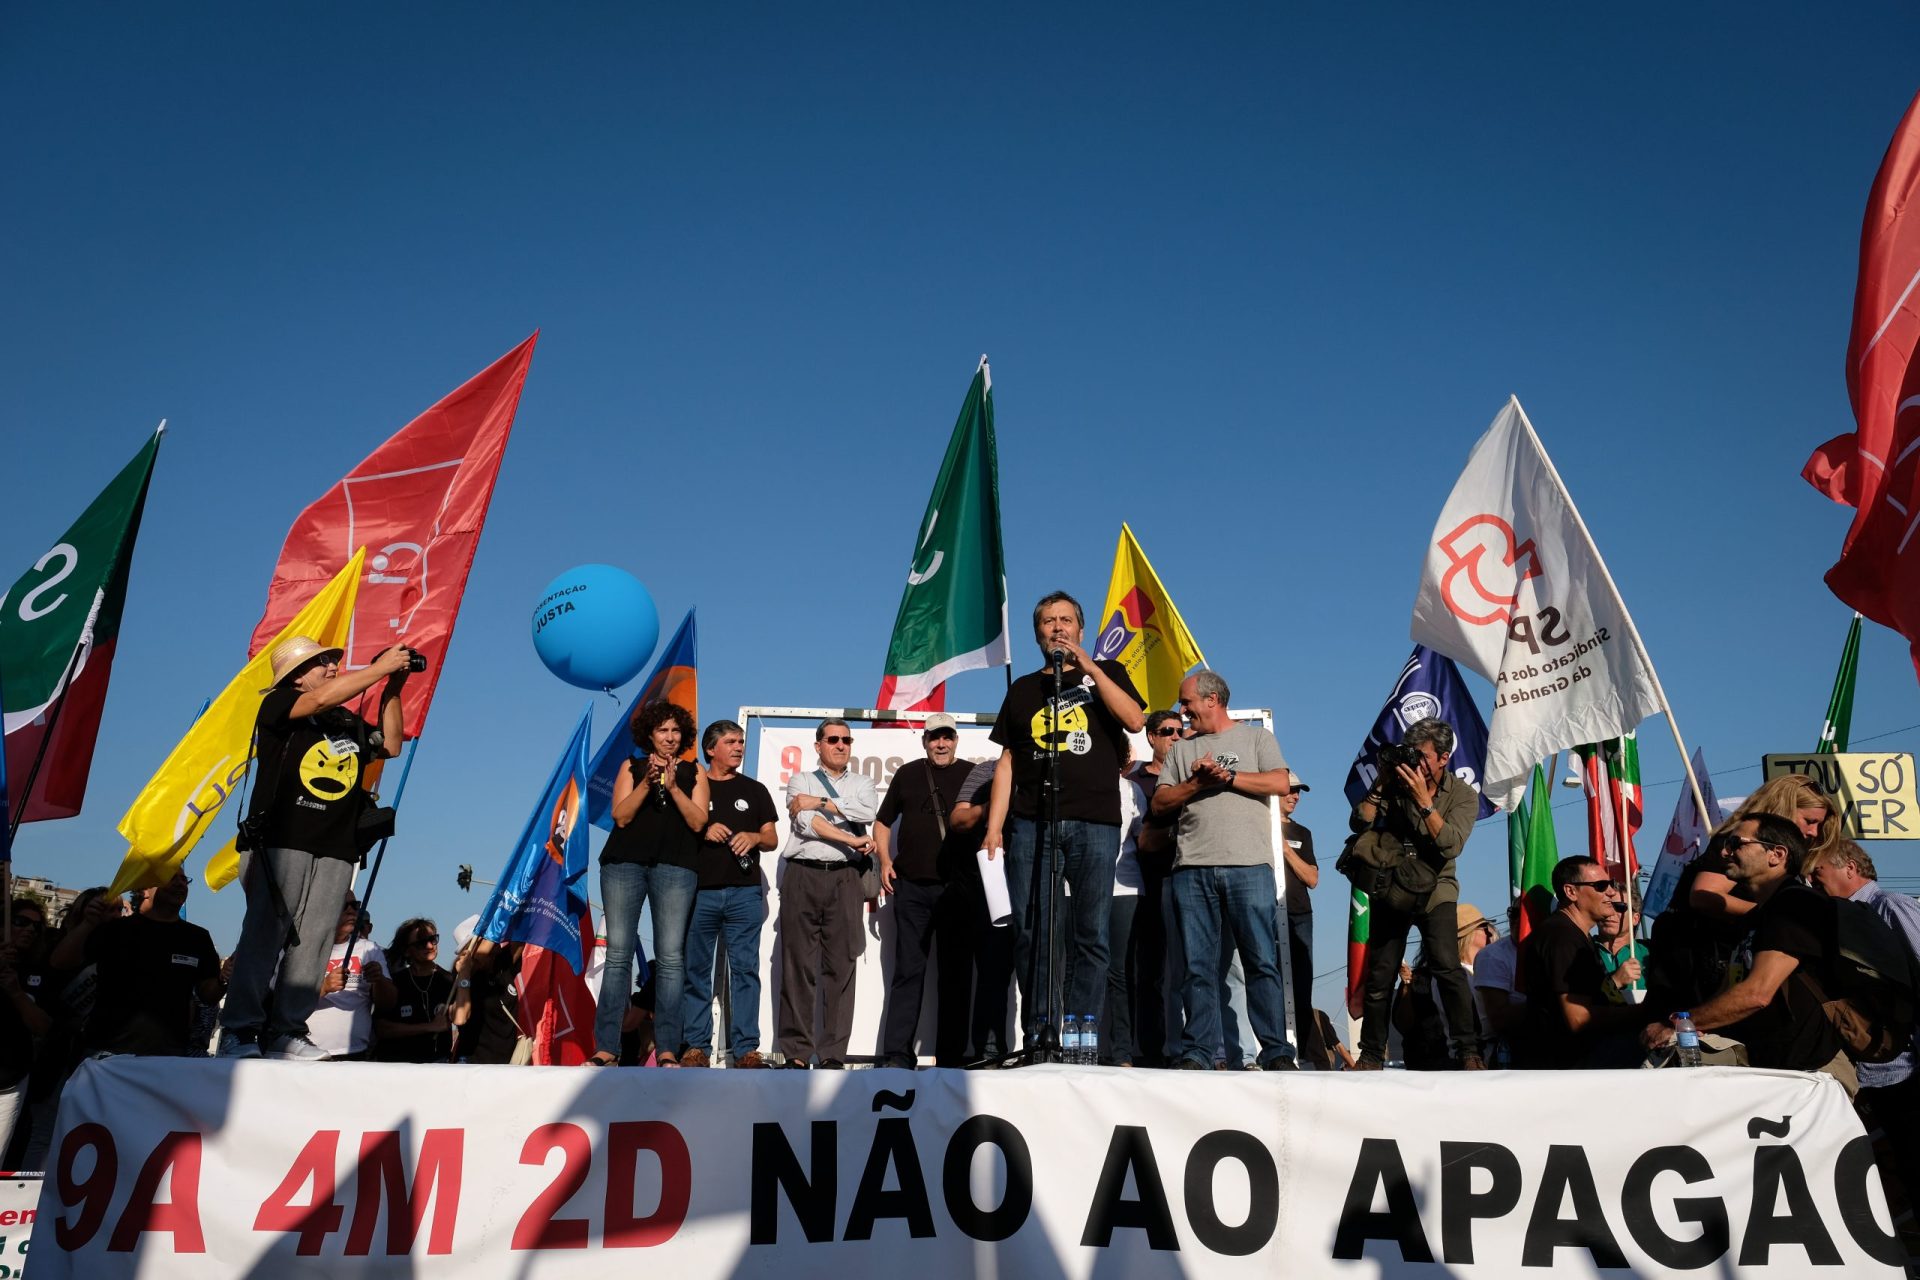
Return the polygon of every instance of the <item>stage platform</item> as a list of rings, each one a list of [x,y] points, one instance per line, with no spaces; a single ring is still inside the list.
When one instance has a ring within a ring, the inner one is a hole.
[[[1887,1209],[1861,1128],[1841,1089],[1826,1077],[1744,1070],[1448,1074],[1199,1073],[1059,1067],[993,1072],[872,1070],[828,1072],[406,1066],[118,1058],[86,1063],[68,1086],[33,1233],[31,1280],[131,1277],[518,1277],[644,1274],[675,1277],[1015,1277],[1450,1276],[1707,1274],[1717,1276],[1900,1275]]]

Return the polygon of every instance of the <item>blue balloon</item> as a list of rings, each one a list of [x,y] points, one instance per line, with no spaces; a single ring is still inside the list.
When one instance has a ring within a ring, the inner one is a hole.
[[[543,592],[532,618],[532,641],[541,661],[557,677],[577,687],[596,690],[616,688],[635,678],[652,654],[659,637],[658,611],[646,588],[629,573],[605,564],[588,564],[575,567],[555,578]]]

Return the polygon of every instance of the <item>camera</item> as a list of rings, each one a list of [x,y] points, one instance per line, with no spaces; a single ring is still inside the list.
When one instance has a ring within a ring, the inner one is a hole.
[[[408,672],[413,673],[424,673],[427,669],[427,660],[425,655],[416,650],[409,647],[405,651],[408,655]]]
[[[1399,788],[1405,786],[1397,771],[1400,765],[1418,769],[1423,759],[1419,749],[1402,743],[1389,743],[1379,748],[1375,755],[1375,763],[1382,788]]]

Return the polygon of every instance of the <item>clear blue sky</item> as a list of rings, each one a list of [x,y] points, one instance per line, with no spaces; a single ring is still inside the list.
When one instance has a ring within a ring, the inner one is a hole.
[[[589,559],[625,564],[651,587],[668,627],[689,604],[701,611],[703,719],[752,703],[859,704],[873,696],[918,517],[975,360],[993,356],[1013,615],[1056,586],[1098,606],[1120,521],[1130,520],[1239,704],[1275,707],[1283,747],[1315,788],[1300,816],[1335,844],[1339,782],[1401,661],[1424,538],[1471,445],[1510,392],[1520,395],[1600,541],[1689,734],[1735,794],[1751,788],[1761,753],[1812,745],[1848,616],[1822,585],[1848,518],[1796,478],[1810,448],[1850,425],[1842,374],[1861,211],[1881,151],[1915,88],[1920,12],[1893,4],[1574,11],[1544,6],[1085,9],[765,6],[641,16],[625,5],[205,6],[17,9],[0,55],[6,167],[3,579],[42,551],[163,417],[168,417],[86,813],[22,831],[18,866],[76,885],[106,881],[122,852],[112,826],[198,707],[239,665],[287,524],[392,430],[538,327],[543,336],[376,909],[380,934],[415,910],[450,924],[480,904],[452,887],[455,864],[498,867],[585,698],[542,670],[528,640],[531,608],[553,574]],[[1854,734],[1920,747],[1920,702],[1903,641],[1869,630]],[[1496,820],[1466,850],[1465,896],[1492,912],[1505,890],[1505,834]],[[1345,884],[1330,874],[1316,896],[1322,971],[1339,965]],[[241,902],[197,889],[189,910],[230,946]],[[951,705],[991,711],[1003,684],[997,671],[958,680]],[[1648,783],[1678,777],[1678,758],[1656,722],[1642,746]],[[1678,788],[1648,786],[1650,842],[1663,831]],[[1881,848],[1889,875],[1917,874],[1909,846]],[[1563,846],[1581,844],[1578,807],[1561,810]]]

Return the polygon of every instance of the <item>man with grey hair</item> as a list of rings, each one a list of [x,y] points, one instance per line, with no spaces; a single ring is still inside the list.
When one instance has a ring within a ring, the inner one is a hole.
[[[1394,990],[1411,930],[1417,926],[1450,1033],[1456,1062],[1463,1071],[1485,1069],[1476,1034],[1472,988],[1459,959],[1457,919],[1459,888],[1453,867],[1470,834],[1477,814],[1479,794],[1447,768],[1456,737],[1448,724],[1432,717],[1415,722],[1403,736],[1401,745],[1417,752],[1417,760],[1380,771],[1371,788],[1354,807],[1349,828],[1357,836],[1372,832],[1380,842],[1397,842],[1409,860],[1424,864],[1435,880],[1422,902],[1409,911],[1394,911],[1376,895],[1371,904],[1358,1070],[1380,1070],[1384,1064]]]
[[[1216,672],[1204,670],[1186,678],[1180,688],[1180,704],[1196,733],[1170,746],[1150,805],[1155,814],[1179,813],[1172,889],[1186,964],[1181,979],[1186,1008],[1185,1051],[1174,1065],[1182,1069],[1212,1069],[1212,1046],[1221,1039],[1218,960],[1223,936],[1231,938],[1245,976],[1248,1021],[1260,1046],[1259,1066],[1265,1070],[1295,1066],[1285,1032],[1285,1000],[1278,949],[1278,911],[1269,798],[1287,793],[1292,777],[1273,734],[1262,726],[1235,723],[1229,715],[1229,686]]]
[[[780,885],[780,956],[783,969],[779,1004],[778,1045],[789,1067],[805,1068],[817,1051],[820,1068],[842,1069],[851,1034],[856,963],[862,948],[862,871],[877,846],[868,829],[879,809],[874,781],[849,766],[853,736],[845,720],[828,719],[815,729],[819,769],[792,773],[785,794],[792,836],[782,853],[783,869]],[[823,993],[820,1036],[813,1033],[816,990]]]

